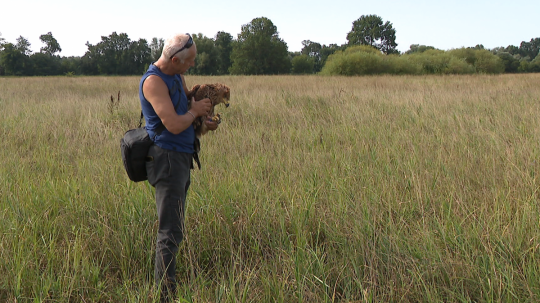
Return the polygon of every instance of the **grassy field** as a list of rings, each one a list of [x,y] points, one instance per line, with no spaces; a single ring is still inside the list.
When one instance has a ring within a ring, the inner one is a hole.
[[[177,302],[540,302],[540,208],[539,203],[540,144],[540,74],[491,76],[323,77],[310,76],[188,77],[188,84],[222,82],[231,86],[231,107],[220,109],[224,121],[218,130],[202,138],[202,170],[192,171],[192,183],[188,198],[186,239],[181,245],[177,269],[180,286]],[[34,78],[0,78],[0,302],[154,302],[153,269],[156,222],[153,188],[145,182],[130,183],[121,164],[119,140],[127,129],[137,127],[140,110],[137,77],[38,77]],[[111,94],[116,99],[120,90],[120,101],[111,104]]]

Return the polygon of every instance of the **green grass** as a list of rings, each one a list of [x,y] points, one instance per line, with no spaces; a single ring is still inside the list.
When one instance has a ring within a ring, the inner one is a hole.
[[[345,77],[288,76],[248,77],[188,77],[188,84],[222,82],[232,87],[231,107],[218,109],[224,119],[218,130],[202,138],[202,170],[193,171],[186,218],[187,233],[178,257],[179,302],[536,302],[540,300],[539,204],[540,74],[491,76]],[[119,141],[125,131],[139,124],[138,77],[38,77],[34,78],[0,78],[0,139],[0,302],[154,302],[153,269],[156,222],[153,188],[145,182],[130,183],[121,164]],[[119,104],[110,106],[110,96],[121,91]]]

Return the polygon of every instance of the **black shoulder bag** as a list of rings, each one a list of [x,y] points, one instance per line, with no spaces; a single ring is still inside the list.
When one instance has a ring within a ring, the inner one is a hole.
[[[147,180],[146,159],[149,149],[154,143],[153,141],[144,127],[142,127],[143,112],[141,110],[140,122],[138,128],[134,129],[128,130],[120,141],[121,151],[123,164],[129,178],[134,182],[138,182]],[[156,129],[156,135],[159,135],[166,127],[161,123]],[[180,102],[173,108],[176,110]]]
[[[146,163],[146,159],[149,149],[154,143],[148,134],[145,128],[141,127],[143,115],[141,111],[141,120],[138,128],[134,129],[128,130],[120,141],[121,151],[123,164],[128,176],[132,181],[137,182],[147,180]]]

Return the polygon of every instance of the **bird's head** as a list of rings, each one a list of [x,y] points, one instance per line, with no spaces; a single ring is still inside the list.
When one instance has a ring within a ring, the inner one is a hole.
[[[227,85],[221,84],[220,85],[219,91],[220,97],[219,99],[222,101],[219,103],[224,103],[225,107],[229,107],[230,95],[230,89]]]

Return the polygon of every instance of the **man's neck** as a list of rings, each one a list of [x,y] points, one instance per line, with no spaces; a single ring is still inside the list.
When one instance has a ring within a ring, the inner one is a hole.
[[[162,60],[162,58],[161,58],[153,64],[159,69],[159,70],[165,74],[172,76],[176,74],[175,73],[173,69],[171,68],[170,64],[171,62],[167,60]]]

